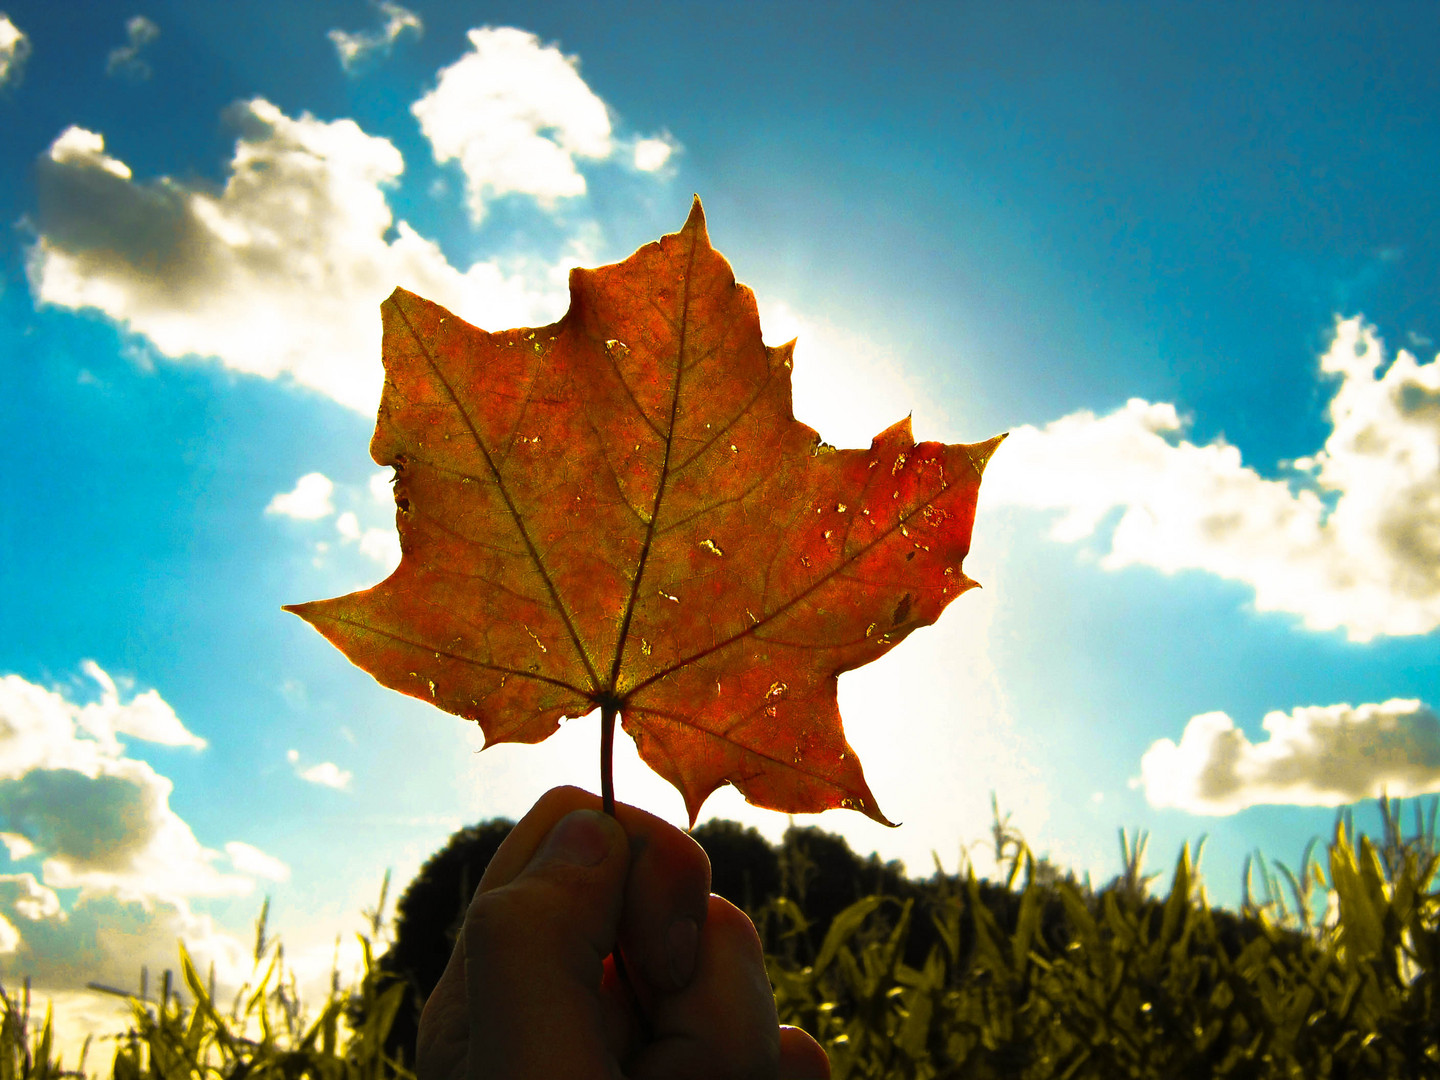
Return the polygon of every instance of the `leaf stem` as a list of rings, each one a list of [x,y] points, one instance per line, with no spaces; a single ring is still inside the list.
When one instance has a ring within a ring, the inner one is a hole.
[[[618,702],[608,699],[601,703],[601,769],[602,809],[604,813],[618,820],[615,809],[613,774],[613,754],[615,722],[618,712]],[[617,977],[630,1002],[646,1042],[653,1038],[653,1029],[637,994],[623,955],[618,943],[612,954]]]
[[[613,757],[614,731],[618,707],[614,701],[604,701],[601,708],[601,769],[602,809],[605,814],[615,817],[615,808],[612,761]]]

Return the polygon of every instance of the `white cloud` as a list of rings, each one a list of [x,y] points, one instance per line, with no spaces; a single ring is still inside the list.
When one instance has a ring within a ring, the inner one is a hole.
[[[334,512],[331,496],[334,491],[334,483],[318,471],[302,476],[290,492],[276,494],[265,509],[265,513],[280,515],[302,520],[318,520]]]
[[[634,167],[639,171],[646,172],[658,171],[668,163],[676,148],[667,137],[639,139],[634,145],[633,158]]]
[[[6,848],[11,862],[19,861],[32,855],[36,850],[35,845],[23,836],[15,833],[0,833],[0,840]]]
[[[136,15],[126,21],[127,43],[110,51],[107,59],[106,73],[110,75],[120,75],[137,80],[147,80],[152,74],[151,68],[139,55],[144,47],[159,36],[159,28],[153,21],[142,15]]]
[[[142,965],[153,973],[177,967],[176,940],[182,941],[202,975],[213,965],[218,992],[227,1000],[253,972],[251,945],[191,908],[195,897],[249,894],[255,877],[286,881],[291,871],[282,861],[241,840],[223,844],[233,875],[215,868],[221,854],[201,847],[188,827],[168,805],[172,783],[100,736],[107,731],[156,730],[152,720],[111,719],[102,724],[69,697],[11,675],[0,677],[0,838],[13,860],[40,855],[41,871],[0,874],[0,968],[7,984],[27,975],[32,981],[37,1013],[53,1002],[58,1049],[73,1068],[85,1035],[112,1036],[129,1022],[125,1001],[86,990],[90,981],[136,992]],[[286,935],[286,958],[300,980],[302,1000],[313,1001],[327,993],[335,929],[328,926],[308,945]],[[145,694],[125,704],[109,703],[117,681],[88,662],[85,668],[101,687],[101,709],[126,709]],[[340,958],[353,969],[358,946],[348,933]],[[60,889],[80,889],[74,901],[62,901]],[[162,726],[163,741],[179,742]]]
[[[377,5],[385,20],[383,27],[377,31],[361,31],[352,33],[332,28],[327,35],[335,46],[342,66],[349,73],[377,52],[388,55],[397,39],[406,31],[411,31],[418,36],[423,30],[423,22],[417,14],[390,0],[381,0]]]
[[[103,136],[71,125],[54,140],[48,152],[49,159],[57,164],[97,169],[121,180],[129,180],[132,175],[131,170],[122,162],[105,154]]]
[[[114,680],[92,661],[84,661],[83,670],[101,686],[100,701],[79,705],[14,675],[0,677],[0,781],[19,779],[33,769],[72,770],[93,776],[104,770],[106,766],[123,760],[124,748],[115,737],[117,732],[165,745],[204,748],[206,740],[189,732],[154,689],[132,697],[130,701],[122,704]]]
[[[368,482],[369,491],[374,499],[387,507],[394,507],[393,481],[395,473],[394,469],[386,469],[372,474]]]
[[[389,528],[372,528],[365,530],[359,542],[361,552],[382,565],[387,574],[400,564],[401,552],[398,535],[393,527]]]
[[[121,704],[113,680],[91,661],[84,668],[101,686],[101,701],[82,706],[13,674],[0,679],[0,828],[24,839],[43,857],[44,882],[58,888],[82,887],[109,891],[132,898],[246,894],[254,887],[248,879],[222,875],[211,864],[217,854],[201,847],[186,823],[168,807],[173,784],[147,763],[128,757],[114,735],[119,732],[169,745],[204,746],[204,741],[186,730],[167,703],[152,689]]]
[[[400,535],[391,524],[382,528],[368,528],[360,538],[360,550],[384,567],[384,572],[391,573],[400,563]],[[383,469],[370,475],[370,493],[376,502],[388,510],[395,507],[395,469]]]
[[[340,769],[332,762],[323,762],[297,773],[300,777],[308,782],[341,790],[348,789],[352,776],[351,772]]]
[[[292,491],[275,495],[266,509],[266,514],[277,514],[305,520],[318,520],[336,512],[332,498],[336,485],[321,473],[312,473],[301,478]],[[343,544],[356,544],[361,553],[381,564],[387,573],[398,566],[401,555],[398,536],[393,525],[363,528],[359,514],[347,509],[335,518],[335,528]],[[390,471],[373,474],[367,484],[369,493],[375,501],[394,506]],[[322,555],[330,548],[326,542],[315,544],[317,552]],[[374,512],[373,506],[361,503],[361,507],[368,513]]]
[[[202,747],[205,742],[188,731],[165,701],[153,689],[123,702],[115,679],[88,660],[83,669],[99,686],[100,700],[85,705],[14,675],[0,676],[0,835],[12,860],[39,856],[41,873],[0,874],[0,948],[6,973],[32,977],[37,996],[55,1001],[57,1025],[71,1065],[84,1034],[119,1030],[114,1004],[83,989],[91,981],[132,989],[143,964],[156,971],[176,965],[176,939],[182,939],[202,970],[215,963],[217,984],[234,989],[249,970],[247,945],[190,908],[192,897],[247,895],[254,888],[250,877],[223,873],[214,866],[220,855],[201,846],[188,825],[168,805],[173,784],[145,762],[128,757],[116,733],[167,745]],[[260,873],[262,854],[243,844],[239,858],[229,844],[232,864],[244,873]],[[67,910],[56,890],[79,888],[80,893]]]
[[[280,882],[288,880],[290,876],[290,867],[281,860],[249,844],[238,841],[232,841],[225,844],[225,850],[237,872]]]
[[[1218,711],[1195,716],[1188,722],[1179,744],[1165,738],[1154,743],[1141,759],[1141,779],[1150,805],[1175,807],[1197,814],[1227,815],[1256,804],[1274,804],[1335,807],[1382,795],[1412,797],[1440,791],[1440,721],[1433,710],[1415,699],[1393,699],[1380,704],[1312,706],[1268,713],[1261,723],[1269,739],[1252,744],[1227,714]]]
[[[351,772],[341,769],[332,762],[324,762],[303,769],[299,764],[300,755],[297,750],[292,749],[287,752],[287,760],[293,765],[296,775],[307,782],[340,790],[347,790],[353,777]]]
[[[5,970],[30,976],[40,994],[57,997],[83,991],[89,982],[136,991],[142,965],[154,971],[178,966],[177,939],[182,940],[202,973],[214,962],[218,987],[236,988],[250,971],[250,950],[240,939],[217,927],[209,916],[194,914],[183,901],[161,898],[125,898],[112,893],[84,891],[69,910],[63,910],[56,893],[29,874],[0,875],[0,915],[18,932],[15,947],[4,959]],[[57,1018],[56,1029],[62,1029],[70,1018]]]
[[[357,543],[362,553],[382,564],[389,571],[399,564],[401,554],[398,536],[393,526],[362,529],[357,514],[347,510],[336,518],[336,528],[343,541],[349,543]],[[390,498],[388,477],[384,477],[387,502]],[[375,486],[372,479],[372,492]]]
[[[482,326],[540,325],[555,318],[565,307],[567,268],[587,253],[573,247],[559,264],[521,259],[474,263],[463,273],[450,265],[436,245],[402,222],[394,225],[385,195],[404,169],[400,154],[388,140],[367,135],[350,119],[325,122],[306,115],[293,119],[262,98],[237,105],[230,115],[241,131],[223,190],[165,178],[146,183],[134,182],[129,166],[105,153],[103,136],[72,126],[58,137],[37,166],[39,238],[28,253],[27,270],[37,302],[74,309],[93,308],[150,341],[158,352],[171,358],[214,357],[232,371],[295,381],[366,415],[374,415],[382,381],[378,304],[399,284]]]
[[[216,946],[237,959],[245,950],[233,936],[216,929],[210,918],[193,912],[185,898],[165,895],[128,895],[120,891],[86,887],[70,910],[62,910],[56,893],[47,886],[40,886],[41,898],[30,900],[34,908],[44,904],[44,915],[31,915],[31,927],[9,916],[19,928],[31,957],[24,969],[39,981],[79,988],[89,979],[123,978],[127,983],[136,976],[142,963],[174,965],[176,938],[184,938],[188,948],[210,949]],[[58,889],[75,887],[65,882],[55,882]],[[34,887],[32,875],[14,875],[29,879]],[[11,908],[7,898],[0,906]],[[100,962],[87,965],[88,957]]]
[[[1440,361],[1421,364],[1403,350],[1385,370],[1383,348],[1374,330],[1356,318],[1337,322],[1335,340],[1320,361],[1321,371],[1341,379],[1328,411],[1333,431],[1314,457],[1296,460],[1296,484],[1264,478],[1242,463],[1240,451],[1219,440],[1200,447],[1177,437],[1184,427],[1173,405],[1135,400],[1105,417],[1079,411],[1041,428],[1016,429],[988,468],[981,503],[1062,510],[1051,536],[1072,542],[1092,535],[1110,512],[1123,511],[1101,565],[1111,569],[1142,564],[1170,573],[1191,568],[1246,583],[1254,589],[1257,610],[1294,613],[1312,630],[1343,629],[1354,642],[1381,636],[1426,634],[1440,625]]]
[[[171,746],[187,746],[197,749],[205,749],[207,741],[187,730],[172,708],[153,689],[134,696],[124,706],[120,703],[118,689],[113,679],[91,659],[82,662],[82,670],[102,687],[101,701],[80,707],[77,717],[79,725],[94,737],[107,752],[116,753],[120,748],[114,737],[115,733],[127,734],[149,742]]]
[[[606,104],[591,90],[578,73],[578,60],[540,42],[534,34],[506,27],[469,30],[468,36],[473,51],[440,72],[437,86],[411,107],[439,162],[458,160],[467,180],[467,197],[473,220],[483,219],[485,199],[512,193],[527,194],[550,206],[556,199],[584,194],[587,183],[576,167],[577,157],[604,158],[612,153],[611,124]]]
[[[565,57],[555,45],[544,46],[536,35],[510,27],[484,27],[467,32],[473,50],[440,72],[437,86],[411,107],[439,163],[458,161],[465,177],[470,217],[478,224],[485,215],[487,201],[510,194],[528,195],[549,210],[561,199],[583,195],[588,188],[578,161],[608,159],[621,148],[614,138],[609,110],[579,74],[577,57]],[[663,166],[675,147],[668,136],[640,139],[631,151],[636,169],[651,172]]]
[[[28,36],[21,31],[5,13],[0,12],[0,88],[9,83],[18,83],[26,60],[30,53],[30,42]]]

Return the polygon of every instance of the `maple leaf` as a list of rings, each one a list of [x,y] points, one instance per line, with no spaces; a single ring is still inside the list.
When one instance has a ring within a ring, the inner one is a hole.
[[[792,414],[792,343],[764,346],[754,297],[710,244],[698,197],[683,228],[614,265],[572,271],[568,314],[552,326],[487,333],[401,288],[382,303],[385,384],[370,454],[393,469],[402,562],[382,584],[347,596],[289,607],[383,684],[480,723],[487,743],[543,741],[566,719],[601,709],[607,750],[617,713],[644,761],[681,790],[692,824],[709,793],[728,781],[753,804],[791,813],[850,807],[886,824],[843,732],[836,696],[838,674],[876,659],[975,584],[964,575],[982,469],[1003,436],[973,446],[914,442],[908,417],[879,434],[868,450],[835,450]]]

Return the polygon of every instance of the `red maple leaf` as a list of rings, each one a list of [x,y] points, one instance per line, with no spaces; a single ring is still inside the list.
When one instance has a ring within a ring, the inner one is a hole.
[[[976,583],[964,576],[981,473],[1002,436],[972,446],[914,442],[908,417],[879,434],[868,450],[835,450],[792,414],[792,345],[764,346],[754,297],[710,244],[698,197],[682,230],[641,248],[624,262],[570,274],[570,311],[552,326],[487,333],[401,288],[382,304],[386,381],[370,452],[377,463],[393,466],[402,562],[380,585],[342,597],[289,607],[384,685],[479,722],[487,742],[540,742],[565,719],[601,709],[607,753],[616,714],[646,762],[681,791],[693,823],[706,796],[728,781],[755,805],[795,813],[847,806],[885,823],[841,726],[836,676],[879,657]]]

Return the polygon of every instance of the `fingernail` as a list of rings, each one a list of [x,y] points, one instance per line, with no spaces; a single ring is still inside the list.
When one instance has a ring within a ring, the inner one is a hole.
[[[553,861],[586,867],[596,866],[606,859],[614,844],[614,830],[619,827],[612,819],[596,811],[583,809],[570,812],[554,826],[538,854],[537,861]]]
[[[691,917],[680,917],[672,921],[666,932],[666,944],[670,973],[675,990],[682,989],[688,985],[693,976],[697,958],[699,931],[697,922]]]

